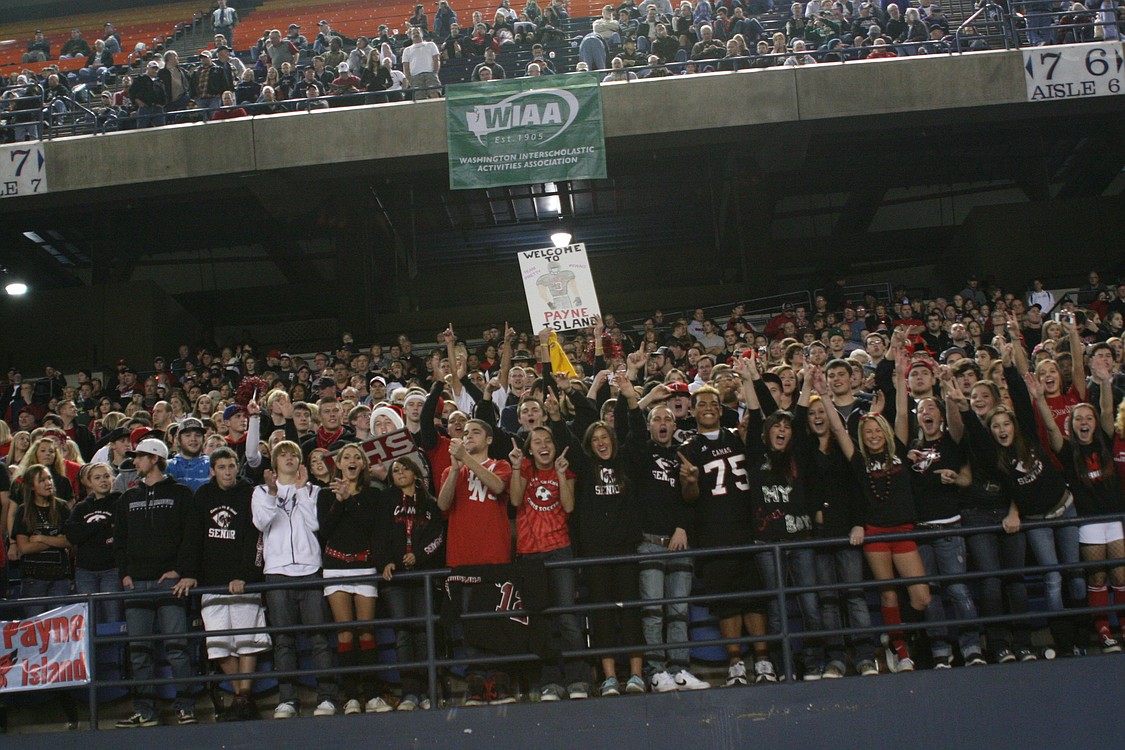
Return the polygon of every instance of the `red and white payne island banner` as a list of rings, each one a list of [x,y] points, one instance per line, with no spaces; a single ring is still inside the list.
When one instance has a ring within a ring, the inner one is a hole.
[[[553,247],[519,252],[520,267],[533,329],[540,330],[545,327],[555,331],[566,331],[591,327],[600,311],[591,271],[584,242],[559,248]]]
[[[89,683],[89,658],[87,633],[88,611],[85,602],[54,609],[38,616],[22,620],[0,621],[0,693],[77,686]]]

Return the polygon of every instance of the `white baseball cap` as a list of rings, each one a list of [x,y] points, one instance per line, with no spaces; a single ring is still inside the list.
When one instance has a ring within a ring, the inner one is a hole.
[[[127,455],[134,456],[141,454],[156,456],[164,459],[168,459],[169,453],[167,445],[162,440],[153,438],[147,438],[140,441],[134,450],[127,452]]]

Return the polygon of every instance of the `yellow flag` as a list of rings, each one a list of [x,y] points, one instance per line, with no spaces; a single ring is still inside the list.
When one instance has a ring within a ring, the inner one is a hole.
[[[569,378],[577,378],[578,375],[566,354],[559,343],[557,333],[551,332],[548,343],[550,359],[553,372],[566,374]]]

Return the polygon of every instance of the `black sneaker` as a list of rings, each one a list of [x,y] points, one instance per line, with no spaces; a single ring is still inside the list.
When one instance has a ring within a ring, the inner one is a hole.
[[[154,716],[146,716],[138,711],[129,717],[115,723],[115,728],[131,728],[150,727],[159,725],[158,719]]]
[[[1015,655],[1020,662],[1026,662],[1035,661],[1039,658],[1029,649],[1026,648],[1016,649]]]
[[[997,652],[996,657],[997,663],[1002,664],[1016,661],[1016,655],[1011,649],[1005,648]]]
[[[189,725],[198,723],[193,709],[180,709],[176,711],[177,723],[180,725]]]

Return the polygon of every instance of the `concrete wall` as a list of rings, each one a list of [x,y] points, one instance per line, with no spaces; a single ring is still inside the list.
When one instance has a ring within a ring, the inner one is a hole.
[[[255,748],[362,747],[377,737],[379,748],[486,750],[586,750],[606,748],[706,748],[710,750],[901,747],[917,750],[1044,748],[1121,748],[1125,742],[1125,730],[1118,714],[1124,697],[1119,656],[1092,656],[1085,658],[842,679],[587,700],[438,710],[316,719],[305,705],[303,718],[281,721],[264,720],[236,724],[212,724],[201,709],[199,726],[166,726],[135,732],[109,730],[68,735],[86,750],[189,750],[218,747],[240,750]],[[58,733],[28,733],[8,740],[23,750],[57,750],[68,745]],[[20,720],[33,709],[22,707],[32,699],[20,699]],[[260,709],[273,705],[260,699]]]
[[[983,107],[1025,102],[1021,53],[1016,51],[996,51],[957,56],[938,56],[674,77],[603,85],[606,139],[632,139],[674,132],[690,139],[693,132],[884,114]],[[419,157],[440,157],[446,153],[445,107],[441,99],[173,126],[146,131],[56,139],[46,144],[48,182],[52,193],[174,180],[193,181],[212,176],[305,167],[385,163]],[[1026,104],[1041,109],[1045,104]]]

